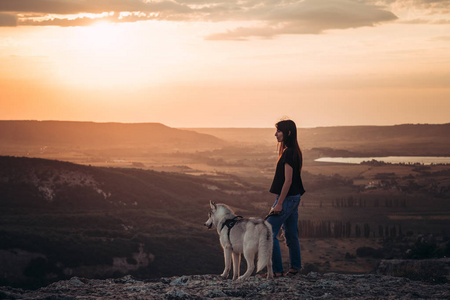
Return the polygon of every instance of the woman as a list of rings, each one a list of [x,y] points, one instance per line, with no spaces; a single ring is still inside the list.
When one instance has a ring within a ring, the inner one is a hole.
[[[276,123],[276,131],[275,135],[279,144],[279,158],[277,163],[276,170],[270,192],[278,195],[267,220],[272,225],[273,233],[273,253],[272,258],[274,277],[291,276],[297,275],[301,267],[300,247],[298,237],[298,208],[300,201],[300,197],[305,192],[302,182],[300,173],[302,166],[302,153],[298,144],[297,137],[297,129],[295,123],[291,120],[284,120]],[[279,242],[277,236],[281,227],[283,227],[287,245],[289,249],[290,265],[289,271],[285,274],[283,272],[282,260]]]

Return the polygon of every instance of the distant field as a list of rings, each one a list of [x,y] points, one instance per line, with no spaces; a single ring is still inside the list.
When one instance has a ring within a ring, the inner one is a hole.
[[[409,124],[390,126],[348,126],[305,128],[298,128],[298,139],[301,147],[306,150],[314,150],[324,156],[387,156],[391,155],[408,156],[414,155],[433,156],[450,156],[450,123],[437,125],[431,124]],[[186,129],[214,136],[234,144],[243,145],[274,145],[276,141],[274,135],[276,127],[271,128],[184,128]],[[337,152],[341,155],[332,155]]]

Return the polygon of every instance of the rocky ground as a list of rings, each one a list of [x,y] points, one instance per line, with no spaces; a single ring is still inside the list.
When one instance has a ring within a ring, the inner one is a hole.
[[[323,274],[312,272],[307,275],[302,275],[292,278],[279,278],[270,280],[253,277],[245,281],[239,281],[225,280],[215,275],[199,275],[165,278],[152,282],[138,281],[129,276],[118,279],[97,280],[74,277],[70,280],[57,282],[34,291],[28,291],[7,287],[0,287],[0,299],[46,299],[51,300],[92,299],[234,299],[306,299],[321,298],[334,299],[338,298],[355,299],[450,299],[450,283],[433,285],[398,277],[371,274],[355,275],[331,273]]]

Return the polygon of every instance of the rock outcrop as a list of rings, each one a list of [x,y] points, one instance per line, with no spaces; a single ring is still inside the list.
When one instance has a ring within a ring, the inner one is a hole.
[[[371,274],[355,275],[330,273],[322,274],[312,272],[307,275],[302,275],[292,278],[278,278],[271,280],[255,277],[242,281],[225,280],[216,275],[197,275],[165,278],[152,282],[148,282],[136,280],[129,276],[118,279],[97,280],[74,277],[66,281],[60,281],[34,291],[28,291],[6,287],[0,287],[0,299],[50,299],[55,300],[88,299],[227,299],[302,299],[323,298],[334,299],[338,298],[359,299],[450,299],[450,283],[433,285],[402,278]]]
[[[431,259],[415,260],[401,259],[381,260],[376,270],[377,274],[387,275],[401,277],[405,277],[414,280],[419,280],[432,283],[444,283],[450,281],[450,258],[442,258],[438,259]]]

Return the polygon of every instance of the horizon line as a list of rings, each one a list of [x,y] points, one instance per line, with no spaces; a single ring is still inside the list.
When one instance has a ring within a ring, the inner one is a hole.
[[[171,126],[161,122],[154,122],[150,121],[142,122],[132,122],[110,121],[98,121],[76,120],[53,120],[23,119],[9,119],[5,120],[1,119],[0,122],[61,122],[84,123],[109,124],[137,124],[160,124],[171,128],[182,129],[272,129],[273,127],[261,127],[255,126],[256,127],[245,126],[224,126],[220,127],[212,126]],[[450,121],[445,123],[411,123],[389,124],[382,124],[377,125],[373,124],[359,125],[329,125],[307,126],[296,126],[299,128],[311,129],[312,128],[337,127],[386,127],[393,126],[416,125],[450,125]]]

